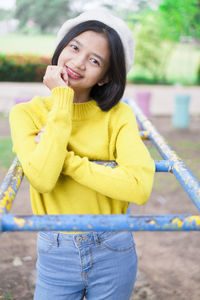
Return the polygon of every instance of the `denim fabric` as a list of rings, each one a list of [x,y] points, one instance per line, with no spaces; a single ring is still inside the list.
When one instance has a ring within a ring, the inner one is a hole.
[[[121,232],[90,232],[78,234],[65,234],[53,232],[40,232],[38,235],[38,250],[37,271],[38,275],[36,285],[34,300],[82,300],[84,297],[88,300],[128,300],[131,296],[136,278],[137,266],[137,258],[134,240],[131,232],[127,231]]]

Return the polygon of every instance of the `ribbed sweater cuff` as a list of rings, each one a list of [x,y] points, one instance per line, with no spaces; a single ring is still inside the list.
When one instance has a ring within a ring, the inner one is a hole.
[[[52,110],[60,109],[64,110],[71,111],[74,96],[74,92],[72,88],[68,87],[57,87],[53,89],[52,90],[51,92],[54,99],[53,104]]]

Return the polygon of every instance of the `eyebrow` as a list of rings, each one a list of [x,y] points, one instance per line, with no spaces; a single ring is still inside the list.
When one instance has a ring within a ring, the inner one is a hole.
[[[103,57],[96,53],[90,53],[93,55],[98,58],[103,62],[101,63],[105,63],[105,59]],[[74,41],[80,46],[83,47],[84,46],[79,40],[75,39],[71,40]]]

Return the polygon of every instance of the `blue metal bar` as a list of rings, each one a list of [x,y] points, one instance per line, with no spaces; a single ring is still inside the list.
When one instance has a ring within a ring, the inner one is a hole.
[[[196,207],[200,212],[200,183],[196,177],[194,176],[186,165],[178,156],[175,151],[174,151],[168,146],[166,142],[143,113],[139,107],[138,107],[133,99],[129,99],[125,101],[131,106],[135,114],[138,121],[143,129],[149,131],[150,137],[152,142],[155,146],[163,158],[172,162],[173,164],[173,172],[175,176],[184,189],[192,200]]]
[[[15,197],[24,175],[23,170],[17,158],[15,158],[1,186],[0,187],[0,214],[7,213],[8,213],[12,206]],[[169,161],[165,161],[159,160],[161,161],[155,161],[156,172],[172,172],[173,168],[173,164]],[[113,168],[117,167],[117,163],[113,161],[95,161],[96,163],[105,165]]]
[[[8,213],[11,208],[12,204],[23,178],[23,171],[16,157],[10,167],[0,187],[0,214],[3,213]]]
[[[200,216],[186,215],[147,215],[143,216],[139,215],[122,215],[124,214],[116,215],[54,215],[32,216],[18,216],[7,214],[3,214],[1,218],[1,230],[4,231],[76,231],[112,231],[119,230],[142,231],[200,231]]]
[[[156,160],[154,161],[155,165],[156,172],[169,172],[173,173],[173,162],[168,160]],[[94,162],[101,165],[107,166],[113,168],[114,168],[118,166],[116,162],[114,161],[92,161]]]
[[[189,230],[196,231],[200,231],[200,216],[186,215],[149,215],[145,216],[133,215],[76,215],[58,215],[28,216],[22,217],[6,214],[9,210],[23,177],[23,170],[16,158],[11,166],[5,179],[4,180],[0,190],[0,231],[33,231],[44,230],[67,231],[110,231],[120,230],[143,231],[184,231]],[[200,206],[200,184],[184,163],[168,145],[141,111],[134,103],[129,101],[129,105],[133,108],[137,118],[141,125],[146,131],[141,131],[141,138],[150,138],[165,160],[155,161],[156,172],[173,172],[178,180],[182,185],[193,201],[198,209]],[[94,161],[113,168],[117,167],[116,162]]]
[[[150,139],[151,137],[149,131],[140,131],[140,135],[142,139]]]
[[[173,173],[173,165],[174,165],[172,161],[168,160],[158,160],[153,162],[155,162],[156,173],[157,172],[168,172]]]

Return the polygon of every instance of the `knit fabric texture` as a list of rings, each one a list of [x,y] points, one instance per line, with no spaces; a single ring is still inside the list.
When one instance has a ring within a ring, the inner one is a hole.
[[[57,87],[52,90],[52,96],[41,98],[37,95],[29,102],[16,105],[10,112],[10,123],[13,145],[13,149],[22,165],[25,175],[30,183],[31,200],[33,213],[38,215],[49,214],[125,214],[130,203],[143,204],[148,200],[152,187],[155,169],[154,163],[146,147],[141,139],[133,111],[127,104],[120,102],[109,111],[103,112],[98,106],[95,100],[83,103],[73,103],[74,91],[68,87]],[[117,168],[108,167],[91,162],[91,160],[114,160],[119,164]],[[34,138],[45,125],[44,132],[39,143],[35,143]]]

